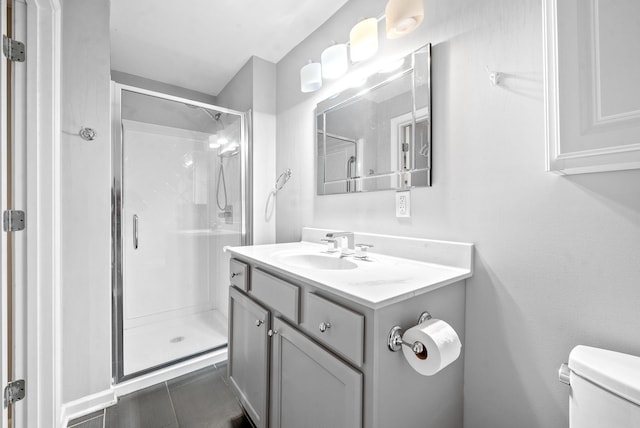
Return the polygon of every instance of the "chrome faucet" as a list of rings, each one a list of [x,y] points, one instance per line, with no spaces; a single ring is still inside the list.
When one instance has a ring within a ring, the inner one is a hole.
[[[346,238],[347,240],[347,244],[346,249],[343,245],[339,246],[343,249],[343,254],[345,249],[351,250],[355,250],[354,241],[354,233],[352,232],[348,232],[345,231],[341,232],[330,232],[326,234],[326,238],[332,239],[341,238]]]

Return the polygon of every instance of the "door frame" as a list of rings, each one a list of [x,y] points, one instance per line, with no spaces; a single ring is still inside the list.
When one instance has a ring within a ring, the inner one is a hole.
[[[24,210],[27,204],[26,150],[27,114],[27,62],[13,62],[8,75],[11,80],[10,120],[11,138],[7,146],[11,151],[7,159],[11,167],[10,177],[6,188],[10,192],[8,201],[9,209]],[[26,230],[9,234],[8,251],[10,272],[8,284],[11,295],[8,302],[12,309],[12,320],[8,326],[11,330],[10,368],[9,379],[14,380],[26,379],[26,342],[27,338],[26,307],[26,280],[28,264],[26,254],[28,237]],[[23,42],[27,40],[27,5],[25,0],[14,0],[12,7],[12,38]],[[20,421],[26,421],[26,399],[12,404],[12,427],[20,426]]]
[[[8,235],[0,230],[0,316],[0,338],[1,342],[0,369],[0,389],[4,390],[5,385],[9,380],[8,358],[11,351],[9,347],[9,328],[10,318],[9,314],[8,271]],[[0,211],[4,212],[7,208],[7,175],[5,169],[8,153],[8,110],[10,101],[5,90],[8,79],[8,67],[4,55],[0,55],[0,172]],[[7,0],[0,0],[0,32],[4,35],[8,33],[7,18],[8,4]],[[7,428],[8,424],[9,413],[3,402],[0,412],[1,414],[0,427]]]
[[[16,428],[59,427],[64,423],[61,408],[61,325],[60,302],[61,280],[60,255],[60,163],[61,23],[61,0],[27,0],[27,25],[26,56],[27,72],[26,117],[30,118],[26,134],[26,229],[27,263],[25,315],[26,325],[26,375],[25,419],[17,421]]]

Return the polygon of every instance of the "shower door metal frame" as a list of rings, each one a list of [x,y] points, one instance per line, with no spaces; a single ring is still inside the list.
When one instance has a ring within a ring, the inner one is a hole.
[[[112,160],[112,192],[111,199],[112,221],[112,378],[114,384],[122,382],[226,347],[225,345],[194,354],[124,376],[123,357],[123,305],[124,269],[123,246],[124,240],[122,222],[124,207],[122,196],[124,183],[123,130],[121,112],[122,92],[126,91],[151,96],[220,112],[239,115],[241,122],[240,162],[241,166],[241,245],[252,245],[252,193],[250,184],[252,180],[252,129],[251,125],[252,111],[242,112],[206,103],[111,81]]]

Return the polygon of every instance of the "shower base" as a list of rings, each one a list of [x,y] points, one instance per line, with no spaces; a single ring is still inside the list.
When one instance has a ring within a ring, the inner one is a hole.
[[[219,310],[210,310],[157,323],[126,329],[123,333],[124,349],[123,362],[124,374],[128,375],[159,366],[228,344],[228,319]]]

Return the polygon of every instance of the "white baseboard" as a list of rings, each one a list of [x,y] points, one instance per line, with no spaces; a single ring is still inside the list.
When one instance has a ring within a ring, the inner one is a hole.
[[[109,389],[63,404],[61,414],[61,427],[66,428],[70,420],[98,411],[115,404],[117,402],[117,398],[114,389]]]

